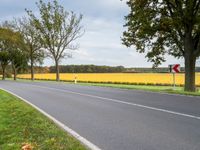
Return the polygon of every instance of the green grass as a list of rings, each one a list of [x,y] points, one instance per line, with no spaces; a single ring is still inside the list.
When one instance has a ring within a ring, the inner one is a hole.
[[[200,88],[198,87],[196,92],[185,92],[183,87],[178,86],[174,88],[171,86],[166,86],[148,85],[135,85],[121,84],[103,83],[89,83],[79,82],[76,84],[86,86],[96,86],[105,87],[118,88],[123,89],[136,90],[149,91],[154,92],[167,93],[174,94],[187,95],[196,96],[200,96]],[[51,82],[55,83],[57,81],[49,80],[36,80],[33,82]],[[26,82],[28,81],[32,82],[31,80],[23,79],[18,79],[18,81],[22,82]],[[72,82],[63,82],[61,83],[71,84],[75,84]]]
[[[196,92],[185,92],[183,87],[177,87],[173,88],[172,86],[160,86],[144,85],[134,85],[118,84],[110,84],[94,83],[79,83],[80,85],[93,86],[109,87],[114,88],[126,89],[133,90],[140,90],[145,91],[158,92],[165,93],[178,94],[185,95],[200,96],[200,94],[199,90]]]
[[[29,143],[34,147],[33,150],[86,150],[85,146],[84,146],[71,136],[61,129],[39,112],[21,100],[1,90],[0,91],[0,150],[21,150],[23,143]]]

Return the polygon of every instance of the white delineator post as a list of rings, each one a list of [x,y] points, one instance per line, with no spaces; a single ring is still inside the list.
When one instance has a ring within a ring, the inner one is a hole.
[[[77,84],[77,75],[75,75],[74,79],[74,83]]]

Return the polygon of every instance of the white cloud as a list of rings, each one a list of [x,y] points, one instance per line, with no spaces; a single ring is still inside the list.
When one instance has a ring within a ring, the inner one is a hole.
[[[123,28],[120,22],[114,21],[110,21],[103,18],[98,18],[88,17],[84,19],[84,24],[86,27],[86,32],[84,36],[78,41],[80,43],[80,47],[78,51],[75,51],[72,59],[67,59],[62,61],[63,64],[86,64],[107,65],[118,66],[122,65],[128,67],[151,67],[153,63],[147,62],[147,58],[145,58],[145,54],[141,54],[137,52],[134,48],[127,48],[121,44],[121,42],[120,37],[123,31]],[[168,66],[168,63],[174,63],[172,62],[181,63],[178,61],[174,61],[174,58],[167,56],[167,62],[162,65],[163,66]]]
[[[127,8],[125,0],[121,1],[122,0],[97,0],[95,1],[99,4],[97,5],[100,5],[105,8],[118,10],[122,9],[126,9]]]

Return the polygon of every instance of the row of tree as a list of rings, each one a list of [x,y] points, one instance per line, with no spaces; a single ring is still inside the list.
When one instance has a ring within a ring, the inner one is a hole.
[[[166,54],[171,55],[177,58],[184,58],[185,62],[185,91],[195,91],[195,72],[196,60],[200,55],[200,0],[128,0],[127,3],[131,10],[129,14],[125,17],[126,21],[125,25],[126,29],[122,38],[123,44],[129,47],[135,46],[138,52],[142,53],[146,52],[147,53],[146,57],[152,62],[154,62],[154,66],[156,67],[164,61]],[[14,66],[13,70],[17,71],[17,68],[23,68],[23,63],[19,63],[19,67],[16,65],[19,60],[24,62],[27,56],[32,69],[32,81],[34,78],[34,74],[33,65],[38,62],[42,61],[44,57],[51,57],[55,62],[56,73],[57,75],[56,79],[59,81],[59,64],[62,58],[72,56],[66,50],[68,49],[73,50],[78,47],[73,43],[76,39],[81,37],[83,33],[80,23],[82,19],[82,15],[78,16],[72,12],[70,13],[64,10],[62,6],[58,4],[57,0],[54,0],[53,3],[45,3],[41,0],[37,4],[40,14],[38,18],[31,10],[26,10],[29,17],[18,19],[10,23],[3,23],[0,28],[0,62],[4,73],[7,65],[10,63]],[[19,53],[19,56],[14,55]]]
[[[68,65],[64,66],[60,66],[60,72],[63,73],[117,73],[124,72],[126,69],[122,66],[112,67],[108,66],[104,66],[88,65]],[[55,73],[56,71],[56,70],[55,66],[51,66],[49,69],[50,73]]]
[[[16,76],[19,69],[22,69],[26,67],[27,66],[28,58],[28,54],[25,50],[25,45],[23,42],[23,38],[20,33],[16,32],[14,32],[11,30],[7,28],[7,24],[3,24],[4,28],[0,28],[0,65],[1,63],[3,77],[1,78],[4,80],[6,75],[5,70],[10,62],[13,70],[14,78],[16,81]]]
[[[115,66],[117,67],[110,66],[106,66],[88,65],[59,65],[60,73],[170,73],[170,68],[168,67],[158,67],[154,68],[150,67],[146,68],[144,67],[128,68],[121,66]],[[55,66],[51,66],[49,67],[37,67],[37,73],[55,73],[56,71],[56,70]],[[195,70],[195,72],[200,72],[200,67],[196,67]],[[181,67],[181,72],[183,73],[185,72],[185,68],[183,67]],[[28,72],[23,72],[26,73],[30,73]]]
[[[41,0],[37,4],[40,14],[38,18],[31,10],[26,9],[27,17],[25,17],[3,22],[0,26],[0,63],[2,68],[3,74],[3,79],[5,79],[5,72],[6,68],[10,63],[12,66],[14,75],[16,80],[17,72],[22,69],[30,65],[31,69],[31,79],[34,80],[34,65],[42,63],[45,57],[49,57],[53,59],[55,63],[56,73],[56,80],[59,81],[59,64],[63,58],[67,57],[71,57],[71,52],[68,50],[74,50],[79,47],[73,42],[79,38],[83,35],[82,27],[81,25],[82,15],[77,15],[73,12],[69,12],[65,11],[63,7],[55,0],[51,3],[52,2],[45,3]]]

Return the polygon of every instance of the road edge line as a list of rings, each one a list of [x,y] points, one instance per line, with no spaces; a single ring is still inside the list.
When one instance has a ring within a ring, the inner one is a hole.
[[[102,150],[99,147],[89,141],[85,138],[80,135],[75,131],[70,128],[61,122],[56,119],[52,116],[41,109],[27,100],[12,92],[3,88],[0,88],[0,90],[2,90],[8,93],[9,93],[14,96],[20,99],[34,108],[44,115],[51,120],[58,126],[63,129],[68,133],[73,136],[73,137],[79,141],[84,145],[91,150]]]

